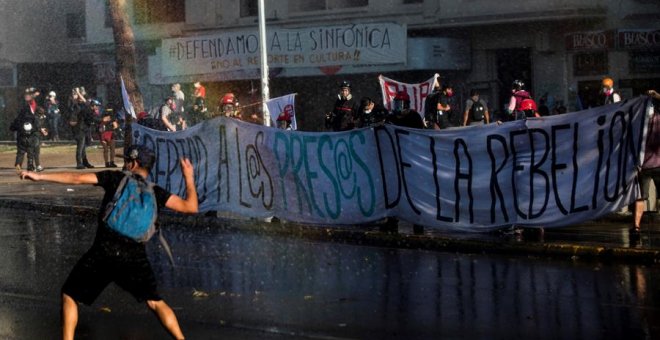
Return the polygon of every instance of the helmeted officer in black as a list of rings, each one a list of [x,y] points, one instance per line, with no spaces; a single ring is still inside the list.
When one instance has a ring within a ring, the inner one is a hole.
[[[353,129],[355,127],[356,115],[358,111],[358,106],[351,93],[351,84],[344,80],[340,86],[340,91],[333,107],[333,111],[326,116],[325,124],[327,128],[333,131],[344,131]]]
[[[11,131],[16,132],[17,144],[17,151],[15,164],[16,170],[21,170],[24,156],[27,152],[27,167],[28,171],[43,171],[43,167],[40,166],[38,151],[39,153],[40,136],[42,129],[40,122],[36,114],[37,108],[32,92],[26,90],[25,97],[25,103],[16,119],[12,123],[10,127]]]

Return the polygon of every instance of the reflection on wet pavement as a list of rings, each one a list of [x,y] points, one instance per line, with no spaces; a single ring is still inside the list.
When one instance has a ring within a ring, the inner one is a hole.
[[[179,225],[168,225],[163,227],[175,257],[175,267],[171,266],[157,242],[150,243],[149,252],[164,297],[174,308],[189,338],[255,339],[298,338],[422,339],[439,338],[631,338],[658,337],[660,328],[659,269],[655,266],[615,265],[478,255],[465,255],[316,242],[281,236],[269,236],[216,229],[191,228]],[[59,289],[71,268],[92,242],[96,226],[93,219],[64,216],[48,217],[34,212],[1,210],[0,223],[0,266],[0,337],[22,339],[52,338],[59,334]],[[131,338],[159,339],[165,336],[156,320],[145,308],[115,286],[110,286],[92,307],[81,307],[80,338],[104,339]]]

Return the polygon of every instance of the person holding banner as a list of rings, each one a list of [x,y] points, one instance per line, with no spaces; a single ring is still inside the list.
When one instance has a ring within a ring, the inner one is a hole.
[[[451,119],[451,112],[450,99],[453,95],[453,87],[448,84],[442,86],[442,89],[438,92],[433,93],[428,97],[432,97],[428,101],[425,109],[426,113],[425,117],[426,123],[425,125],[427,129],[434,129],[436,130],[445,129],[452,126]]]
[[[385,120],[388,113],[385,108],[379,105],[376,105],[374,101],[369,97],[362,97],[360,105],[356,117],[357,124],[357,128],[365,128],[377,126],[383,124]]]
[[[651,90],[646,93],[654,99],[653,114],[649,121],[644,159],[641,170],[638,174],[638,181],[640,188],[640,195],[635,203],[634,216],[634,223],[630,230],[634,234],[639,233],[641,223],[647,200],[648,202],[651,182],[652,180],[656,189],[656,195],[660,186],[660,116],[659,112],[660,100],[660,94],[653,90]]]
[[[463,116],[463,126],[467,126],[469,121],[469,125],[475,125],[490,124],[490,117],[487,105],[485,101],[479,97],[480,95],[479,91],[473,88],[470,93],[470,98],[467,99]]]
[[[239,108],[239,103],[237,98],[234,94],[230,92],[223,95],[221,99],[218,104],[220,114],[225,117],[238,119],[242,121],[242,117]]]
[[[355,126],[355,116],[358,112],[358,108],[351,93],[351,84],[347,81],[343,81],[340,86],[340,91],[335,102],[332,112],[326,115],[325,122],[326,129],[330,129],[333,131],[343,131],[352,130]]]
[[[522,102],[526,99],[531,99],[531,94],[524,89],[525,85],[523,81],[517,79],[513,81],[512,88],[512,95],[507,109],[507,113],[513,116],[515,120],[522,120],[526,119],[525,113],[521,108]]]
[[[614,103],[621,101],[621,97],[619,93],[615,91],[613,87],[614,83],[612,78],[606,76],[602,81],[602,92],[603,97],[601,101],[601,105],[606,105]]]
[[[391,115],[387,117],[387,122],[398,126],[402,126],[411,128],[424,129],[425,126],[420,114],[410,108],[410,98],[407,92],[399,91],[395,97],[393,103],[393,111]]]
[[[173,96],[165,97],[165,101],[164,103],[159,111],[159,118],[167,131],[173,131],[182,130],[186,129],[186,123],[181,114],[177,113],[175,105]]]

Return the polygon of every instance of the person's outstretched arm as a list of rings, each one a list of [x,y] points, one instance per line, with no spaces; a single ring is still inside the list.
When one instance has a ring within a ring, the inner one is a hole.
[[[190,160],[183,158],[180,162],[186,186],[186,198],[184,199],[174,194],[170,196],[166,203],[166,207],[177,212],[194,214],[198,212],[198,198],[195,185],[194,178],[193,166]]]
[[[29,171],[22,171],[19,175],[21,179],[28,179],[34,181],[44,181],[57,183],[64,184],[91,184],[93,185],[98,184],[98,179],[96,173],[82,173],[70,172],[48,173],[37,173]]]

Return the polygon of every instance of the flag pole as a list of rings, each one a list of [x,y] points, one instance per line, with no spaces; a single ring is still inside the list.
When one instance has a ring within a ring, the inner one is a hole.
[[[266,23],[265,20],[265,9],[264,0],[258,0],[258,12],[259,34],[260,59],[261,67],[261,92],[262,100],[263,122],[265,126],[271,126],[270,118],[270,114],[266,103],[269,99],[269,85],[268,72],[267,49]]]

